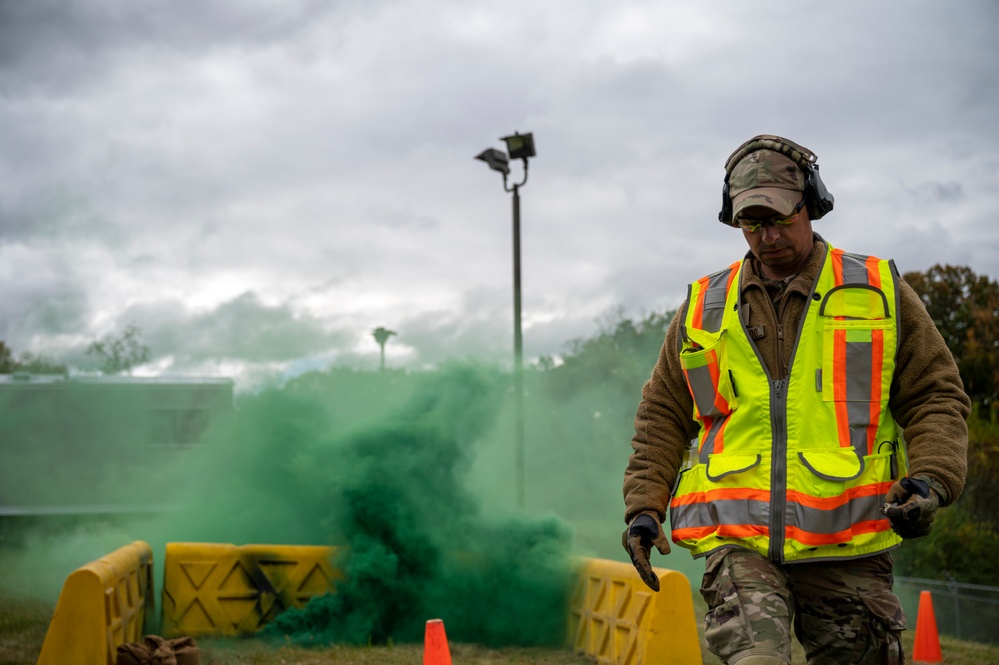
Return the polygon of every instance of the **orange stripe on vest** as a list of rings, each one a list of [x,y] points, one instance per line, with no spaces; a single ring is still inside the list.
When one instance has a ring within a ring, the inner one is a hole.
[[[808,546],[830,545],[848,542],[858,535],[882,532],[890,529],[890,524],[886,518],[878,520],[870,520],[856,523],[849,529],[830,534],[809,532],[793,526],[787,526],[785,532],[786,538],[791,539]]]
[[[738,538],[769,537],[769,528],[764,526],[750,525],[731,525],[723,524],[717,526],[695,527],[672,530],[672,540],[676,542],[689,539],[695,540],[714,535],[725,537]]]
[[[671,502],[671,506],[677,506],[701,503],[708,503],[720,500],[755,500],[768,502],[770,498],[770,491],[741,488],[722,488],[718,489],[689,494],[675,499]]]

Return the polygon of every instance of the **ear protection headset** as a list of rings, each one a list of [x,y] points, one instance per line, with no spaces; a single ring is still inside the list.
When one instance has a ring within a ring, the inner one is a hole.
[[[758,135],[744,143],[731,154],[725,165],[726,174],[724,179],[722,208],[719,214],[719,221],[731,226],[737,226],[732,219],[733,207],[729,189],[729,178],[733,169],[744,157],[753,152],[764,149],[773,151],[785,155],[801,168],[805,175],[804,196],[810,220],[817,220],[834,208],[834,197],[826,188],[820,177],[817,156],[811,151],[790,140],[774,135]]]

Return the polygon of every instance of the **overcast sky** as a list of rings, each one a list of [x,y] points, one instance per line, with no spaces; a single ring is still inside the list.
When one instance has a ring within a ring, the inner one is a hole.
[[[903,272],[947,262],[999,277],[999,3],[994,1],[666,2],[612,0],[337,0],[0,0],[0,337],[16,352],[40,353],[83,366],[88,343],[137,324],[155,359],[138,373],[236,376],[242,383],[336,364],[371,369],[379,362],[371,330],[380,325],[398,332],[387,344],[387,364],[408,369],[469,356],[509,363],[513,330],[511,201],[500,176],[472,157],[514,131],[534,133],[538,153],[522,192],[522,265],[525,356],[558,354],[617,309],[634,318],[680,304],[686,283],[726,265],[746,251],[741,233],[717,223],[724,160],[743,141],[759,133],[781,134],[814,150],[837,208],[814,226],[831,242],[850,251],[893,257]]]

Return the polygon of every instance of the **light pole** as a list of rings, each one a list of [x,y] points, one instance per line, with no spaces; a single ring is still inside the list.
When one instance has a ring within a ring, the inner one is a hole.
[[[514,304],[514,360],[515,436],[515,471],[517,504],[520,509],[524,509],[525,501],[524,468],[524,442],[525,438],[524,419],[523,363],[522,340],[521,305],[520,214],[520,201],[519,188],[528,182],[528,158],[536,156],[532,133],[521,134],[516,131],[513,135],[500,138],[506,143],[508,154],[494,148],[488,148],[474,158],[487,163],[490,169],[500,172],[503,176],[504,190],[513,194],[513,278]],[[510,159],[521,159],[523,163],[523,180],[511,187],[507,183]]]

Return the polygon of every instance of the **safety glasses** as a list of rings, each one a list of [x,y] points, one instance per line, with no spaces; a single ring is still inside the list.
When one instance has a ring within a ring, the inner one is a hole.
[[[737,217],[735,219],[736,224],[742,229],[750,233],[756,233],[764,226],[770,225],[779,226],[784,226],[789,225],[795,222],[805,202],[804,195],[795,207],[790,215],[783,217],[779,217],[775,216],[768,219],[761,219]]]

